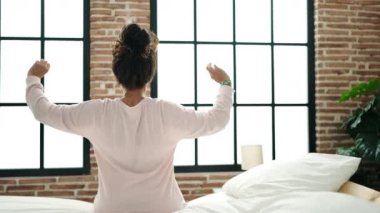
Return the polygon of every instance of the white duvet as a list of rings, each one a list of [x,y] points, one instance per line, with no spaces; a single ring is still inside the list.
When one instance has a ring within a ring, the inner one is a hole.
[[[15,196],[0,196],[0,213],[92,213],[93,204],[92,203],[76,200],[56,198],[39,197]]]
[[[241,198],[237,199],[227,195],[223,192],[218,193],[205,196],[189,202],[185,208],[177,213],[296,213],[300,212],[305,213],[380,213],[380,207],[366,200],[349,195],[335,192],[317,191],[313,192],[303,191],[305,192],[298,191],[263,197],[247,198]]]
[[[189,202],[185,208],[177,213],[299,213],[297,212],[307,213],[380,213],[380,207],[365,200],[345,194],[334,192],[308,192],[293,192],[259,198],[234,198],[221,192],[205,196]],[[0,196],[0,213],[87,213],[91,213],[93,208],[93,204],[87,202],[75,200],[55,198],[10,196]]]

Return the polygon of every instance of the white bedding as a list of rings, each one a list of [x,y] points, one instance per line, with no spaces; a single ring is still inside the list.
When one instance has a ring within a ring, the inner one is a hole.
[[[257,213],[294,213],[298,212],[307,213],[357,213],[361,212],[366,213],[380,213],[380,207],[366,200],[342,193],[322,191],[299,191],[295,192],[290,192],[272,196],[249,198],[235,198],[227,195],[223,192],[221,192],[205,196],[189,202],[185,208],[177,213]]]
[[[380,213],[380,207],[364,199],[341,193],[336,192],[351,176],[357,169],[360,159],[344,156],[311,153],[297,160],[284,162],[274,162],[255,167],[243,173],[238,175],[226,182],[223,187],[221,192],[202,197],[189,202],[185,208],[177,213],[296,213],[300,212],[305,213]],[[88,213],[92,212],[93,204],[87,202],[74,200],[54,198],[0,196],[0,213]]]
[[[93,204],[88,202],[81,201],[68,199],[55,198],[39,197],[15,196],[0,196],[0,213],[88,213],[92,212]]]
[[[185,208],[177,213],[271,213],[293,213],[297,212],[308,213],[356,213],[360,212],[367,213],[380,213],[380,207],[377,206],[363,199],[341,193],[331,192],[308,192],[293,192],[259,198],[235,198],[227,195],[223,192],[208,195],[189,202]],[[0,213],[92,213],[93,204],[87,202],[75,200],[55,198],[35,197],[9,196],[0,196]]]
[[[297,159],[286,161],[273,161],[253,168],[232,178],[225,183],[221,192],[203,197],[189,202],[186,208],[177,213],[296,213],[300,212],[305,213],[380,213],[380,207],[366,200],[345,194],[336,192],[356,171],[361,159],[352,157],[332,154],[310,153]]]

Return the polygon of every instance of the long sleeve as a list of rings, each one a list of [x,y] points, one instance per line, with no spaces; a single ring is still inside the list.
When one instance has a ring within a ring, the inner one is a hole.
[[[232,105],[232,93],[233,89],[229,86],[221,86],[220,88],[215,102],[210,110],[204,112],[202,111],[197,111],[173,104],[169,105],[169,106],[165,112],[165,123],[171,126],[172,134],[180,138],[194,138],[198,137],[212,134],[217,132],[221,130],[226,126],[229,121],[230,117],[230,112]]]
[[[57,129],[82,136],[87,137],[96,120],[92,115],[96,114],[96,103],[93,101],[89,101],[83,102],[79,104],[67,105],[57,105],[49,101],[47,97],[45,97],[43,90],[43,86],[40,81],[40,78],[33,76],[28,76],[26,82],[26,98],[27,104],[33,113],[35,118],[42,123],[50,126]]]

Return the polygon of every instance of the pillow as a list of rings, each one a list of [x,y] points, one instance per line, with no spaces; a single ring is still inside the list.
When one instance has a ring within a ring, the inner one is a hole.
[[[238,198],[245,198],[259,196],[264,196],[293,191],[336,191],[354,174],[358,167],[361,159],[359,158],[333,154],[309,153],[298,159],[286,161],[277,160],[254,167],[245,172],[238,175],[226,182],[223,186],[223,191],[229,195]]]

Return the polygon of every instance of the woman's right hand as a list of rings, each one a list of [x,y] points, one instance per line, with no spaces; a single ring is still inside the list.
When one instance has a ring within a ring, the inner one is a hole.
[[[42,59],[40,60],[35,61],[35,63],[31,66],[30,70],[29,68],[28,76],[32,75],[36,76],[40,78],[43,78],[45,74],[49,71],[50,67],[50,64],[46,61]]]
[[[226,80],[230,80],[230,78],[226,72],[214,64],[209,63],[207,66],[207,69],[210,75],[210,77],[218,83],[221,83]]]

